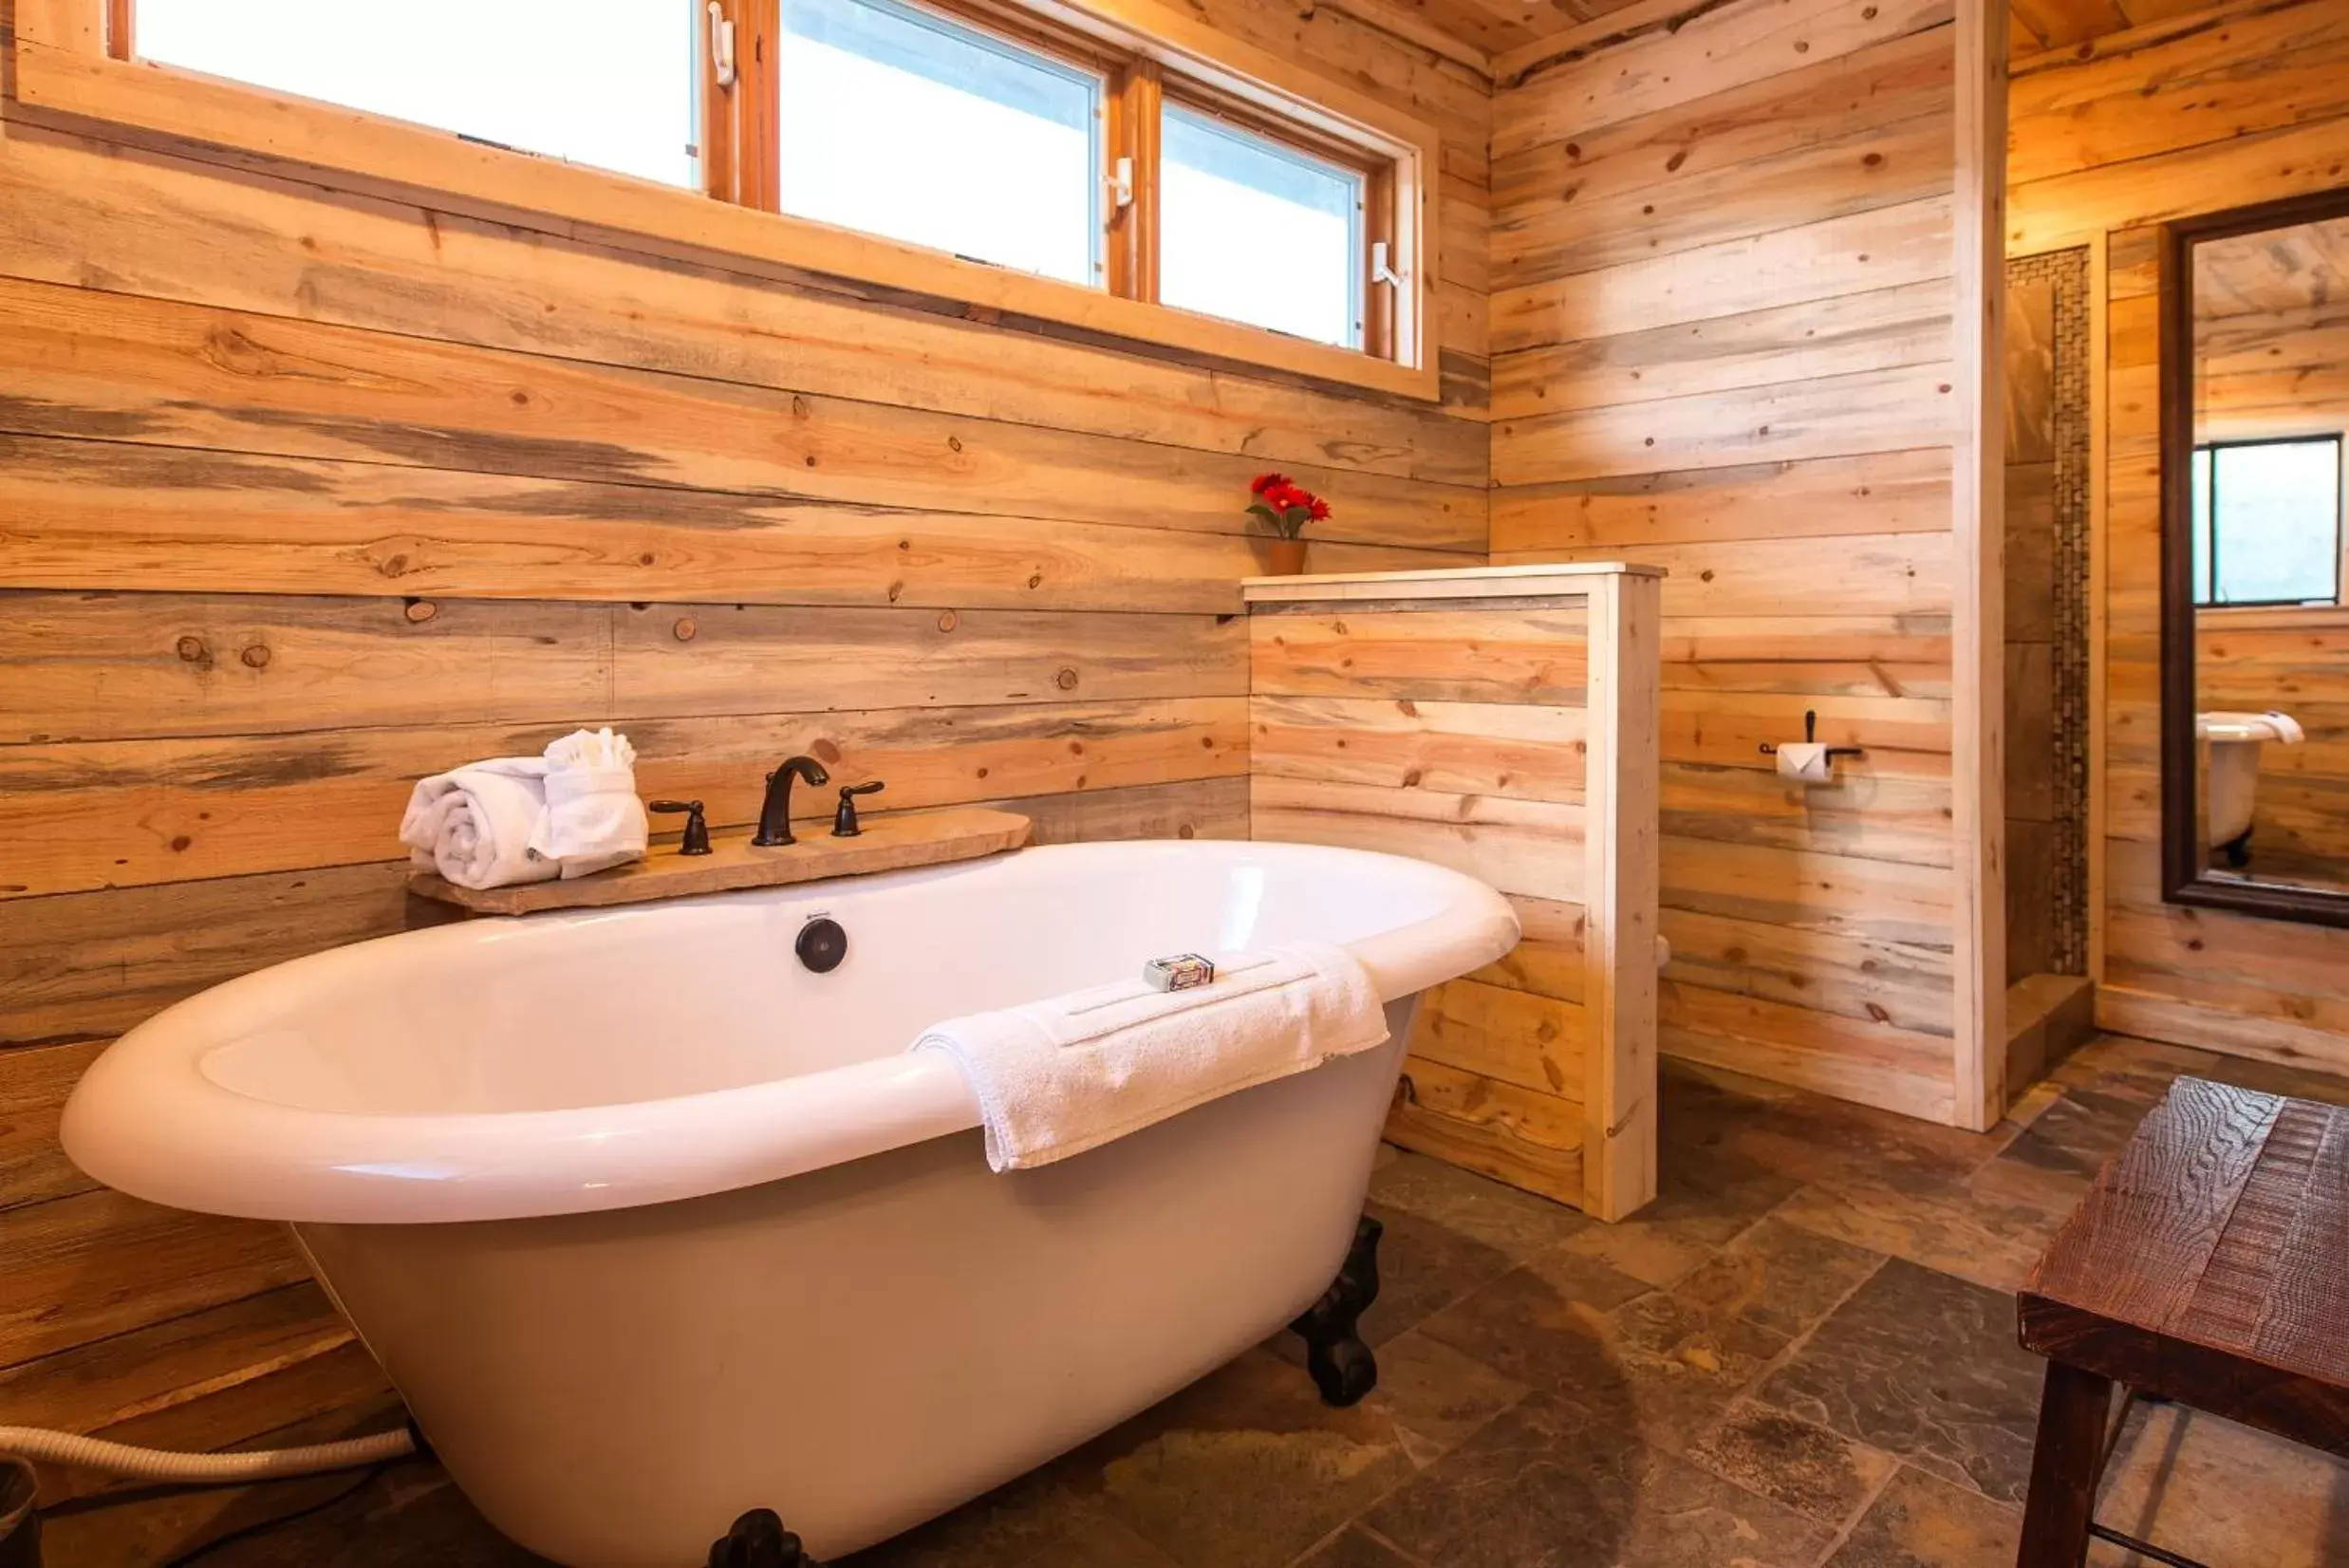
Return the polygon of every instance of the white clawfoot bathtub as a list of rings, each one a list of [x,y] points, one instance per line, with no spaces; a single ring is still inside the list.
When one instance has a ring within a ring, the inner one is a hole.
[[[286,1220],[454,1477],[494,1523],[531,1550],[577,1568],[677,1568],[698,1562],[740,1512],[771,1506],[824,1559],[882,1540],[1046,1460],[1203,1374],[1287,1322],[1326,1288],[1349,1246],[1417,993],[1505,953],[1518,932],[1506,902],[1479,883],[1428,864],[1358,851],[1272,844],[1137,843],[1039,849],[960,867],[612,910],[469,923],[339,948],[237,980],[172,1008],[125,1036],[92,1068],[65,1109],[64,1144],[91,1176],[143,1198],[200,1211]],[[1378,983],[1395,1038],[1385,1047],[1227,1097],[1056,1166],[991,1175],[968,1090],[942,1054],[902,1054],[927,1022],[1135,974],[1147,957],[1307,938],[1347,943]],[[848,959],[829,975],[801,967],[792,939],[819,912],[847,928]]]
[[[2205,748],[2207,844],[2211,849],[2224,848],[2243,838],[2252,829],[2263,746],[2268,742],[2291,747],[2304,743],[2304,730],[2291,716],[2272,711],[2263,713],[2214,711],[2196,715],[2196,732]]]

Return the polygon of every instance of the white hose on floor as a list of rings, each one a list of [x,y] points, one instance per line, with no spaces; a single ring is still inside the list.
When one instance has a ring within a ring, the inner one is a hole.
[[[282,1449],[221,1452],[184,1452],[136,1447],[63,1431],[19,1427],[0,1427],[0,1452],[47,1463],[87,1468],[129,1478],[159,1482],[233,1484],[361,1466],[403,1457],[416,1451],[415,1436],[405,1428],[350,1440]]]

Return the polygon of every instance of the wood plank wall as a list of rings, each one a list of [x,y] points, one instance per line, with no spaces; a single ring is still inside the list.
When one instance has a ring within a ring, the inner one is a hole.
[[[1462,870],[1501,890],[1519,913],[1524,940],[1503,959],[1430,992],[1420,1006],[1388,1138],[1613,1222],[1655,1195],[1655,975],[1657,583],[1651,575],[1559,574],[1251,588],[1251,825],[1253,837],[1401,853]]]
[[[2154,223],[2349,182],[2349,9],[2333,0],[2212,6],[2017,63],[2011,98],[2010,254],[2094,243],[2106,261],[2098,288],[2107,324],[2101,401],[2092,409],[2104,447],[2103,846],[2098,1017],[2104,1027],[2349,1073],[2349,932],[2164,905],[2159,892],[2157,276]]]
[[[0,130],[0,1417],[177,1443],[222,1444],[381,1395],[380,1383],[274,1228],[163,1212],[94,1186],[63,1158],[54,1134],[63,1095],[106,1040],[174,999],[265,963],[399,928],[407,918],[392,833],[410,778],[459,759],[536,747],[574,724],[616,722],[635,738],[644,792],[704,797],[714,823],[745,821],[775,759],[811,749],[844,780],[884,776],[894,807],[1009,799],[1037,817],[1040,838],[1246,833],[1246,634],[1237,582],[1261,560],[1240,517],[1249,476],[1277,464],[1331,496],[1337,513],[1315,554],[1326,569],[1481,564],[1487,550],[1483,216],[1489,84],[1471,70],[1335,10],[1206,0],[1198,9],[1233,34],[1408,105],[1445,129],[1445,408],[1371,398],[978,322],[952,306],[639,254],[8,121]],[[185,1540],[143,1538],[108,1560],[142,1561]]]
[[[1494,106],[1494,560],[1507,563],[1613,556],[1669,568],[1664,588],[1663,920],[1674,955],[1661,997],[1663,1051],[1940,1120],[1960,1119],[1953,1069],[1952,535],[1954,22],[1950,0],[1730,0],[1699,6],[1500,84]],[[1804,709],[1818,712],[1820,738],[1868,749],[1835,786],[1790,790],[1774,775],[1760,742],[1801,737]]]

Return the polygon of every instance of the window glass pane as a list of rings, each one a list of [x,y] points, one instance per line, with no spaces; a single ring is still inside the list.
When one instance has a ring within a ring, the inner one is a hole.
[[[2211,603],[2210,573],[2210,498],[2209,495],[2210,451],[2208,447],[2195,449],[2191,456],[2191,522],[2192,593],[2197,606]]]
[[[1162,125],[1161,298],[1164,303],[1350,347],[1361,345],[1364,178],[1359,173],[1170,103]]]
[[[673,184],[698,185],[694,155],[699,73],[696,7],[681,0],[401,0],[396,4],[310,0],[136,0],[136,40],[144,58]]]
[[[2340,445],[2336,439],[2215,447],[2211,452],[2211,491],[2215,602],[2228,604],[2333,601],[2339,597],[2340,531]]]
[[[889,0],[784,0],[779,55],[781,206],[789,213],[1073,282],[1096,283],[1101,257],[1100,77]]]

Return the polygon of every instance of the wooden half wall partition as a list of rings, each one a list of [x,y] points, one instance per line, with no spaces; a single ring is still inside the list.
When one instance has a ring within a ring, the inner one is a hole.
[[[1655,568],[1585,562],[1577,565],[1260,579],[1248,583],[1250,799],[1253,836],[1402,853],[1454,868],[1497,887],[1518,910],[1526,938],[1515,952],[1423,999],[1387,1133],[1391,1141],[1616,1221],[1656,1193],[1655,1098],[1659,578]]]

